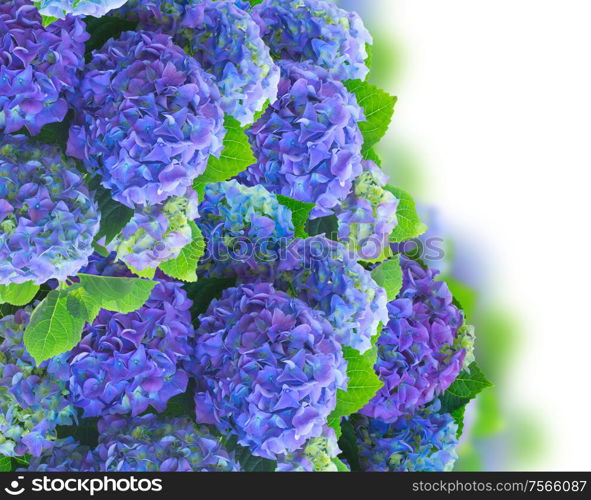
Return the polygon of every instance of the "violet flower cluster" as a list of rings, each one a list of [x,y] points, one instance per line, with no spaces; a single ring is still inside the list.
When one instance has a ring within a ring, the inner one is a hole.
[[[31,134],[37,135],[45,124],[62,121],[66,115],[69,101],[78,86],[84,63],[85,41],[89,38],[83,21],[69,17],[44,27],[41,16],[30,0],[2,0],[0,7],[0,100],[0,133],[14,133],[26,127]]]
[[[136,271],[143,271],[149,269],[154,269],[164,262],[177,258],[184,247],[191,243],[193,235],[191,227],[191,223],[198,217],[198,198],[196,192],[190,187],[185,196],[173,197],[158,205],[150,205],[138,208],[131,219],[109,246],[109,249],[116,252],[118,258]]]
[[[387,177],[379,167],[372,161],[363,161],[364,172],[354,181],[353,191],[341,205],[335,210],[338,220],[338,238],[363,261],[372,261],[379,258],[389,246],[390,236],[398,223],[397,210],[399,203],[398,199],[390,192],[383,188],[387,185]]]
[[[369,70],[366,64],[368,56],[367,45],[372,43],[372,38],[358,15],[339,8],[331,0],[265,0],[253,8],[253,16],[260,26],[262,35],[275,58],[292,60],[298,62],[309,61],[328,70],[333,77],[340,80],[354,79],[365,80]]]
[[[66,15],[71,14],[78,16],[87,16],[100,17],[112,10],[122,6],[128,0],[37,0],[33,2],[39,10],[39,12],[45,16],[60,18],[64,18]]]
[[[279,79],[279,68],[275,65],[267,47],[261,37],[259,27],[247,12],[238,7],[235,2],[228,0],[132,0],[116,13],[132,20],[139,20],[140,29],[163,32],[172,35],[175,42],[197,61],[205,70],[215,76],[221,95],[221,105],[224,111],[234,117],[244,126],[253,123],[255,114],[261,111],[266,102],[275,102]]]
[[[194,360],[200,386],[195,397],[197,422],[215,425],[221,432],[236,435],[240,444],[249,448],[254,455],[273,460],[278,456],[298,450],[310,439],[321,436],[329,415],[335,407],[337,390],[347,388],[346,366],[341,347],[334,338],[332,328],[326,319],[303,302],[275,289],[268,282],[230,288],[224,292],[221,299],[213,301],[206,313],[200,317]]]
[[[420,410],[415,414],[402,416],[393,423],[389,424],[376,419],[362,416],[353,420],[358,443],[360,463],[363,471],[370,472],[440,472],[452,470],[458,457],[455,450],[458,444],[457,434],[458,428],[451,415],[439,413],[440,407],[439,401],[435,401],[431,406]]]
[[[32,281],[37,285],[52,279],[63,281],[69,276],[76,274],[87,262],[93,251],[92,244],[99,227],[100,216],[96,204],[76,169],[73,161],[65,157],[56,146],[37,145],[21,135],[14,136],[0,135],[0,285]]]
[[[364,120],[364,114],[353,94],[349,93],[341,83],[331,78],[326,70],[308,63],[297,63],[282,61],[280,65],[282,72],[278,100],[271,104],[264,114],[248,131],[257,162],[239,177],[247,185],[263,185],[271,192],[284,195],[300,201],[317,204],[312,213],[313,218],[331,215],[333,211],[351,192],[354,180],[362,173],[361,154],[363,139],[358,123]]]
[[[276,197],[270,193],[262,186],[246,187],[236,181],[209,184],[206,188],[204,198],[199,207],[200,216],[197,222],[207,242],[206,254],[201,263],[200,270],[209,277],[215,276],[220,277],[238,275],[245,277],[261,274],[266,263],[278,261],[282,252],[294,238],[294,229],[291,211],[277,201]]]
[[[178,283],[161,281],[155,287],[146,304],[136,311],[126,314],[101,310],[94,322],[85,328],[81,342],[69,353],[67,361],[71,368],[70,388],[73,403],[83,410],[84,417],[93,417],[110,414],[124,414],[139,415],[151,407],[161,412],[165,410],[169,398],[186,391],[189,375],[183,368],[183,362],[189,360],[194,333],[189,310],[192,304],[185,292]]]
[[[453,303],[453,298],[446,283],[435,279],[437,273],[406,257],[402,257],[403,287],[397,299],[388,304],[389,321],[384,328],[378,341],[378,361],[376,365],[376,372],[384,383],[383,387],[367,406],[361,410],[362,414],[390,423],[394,422],[402,415],[414,413],[418,408],[431,402],[451,385],[462,369],[466,355],[464,340],[459,332],[464,322],[464,315]]]
[[[59,425],[70,425],[76,421],[76,412],[68,398],[68,367],[63,368],[58,357],[37,367],[33,359],[26,350],[23,341],[24,332],[29,322],[32,308],[19,309],[15,315],[7,316],[0,320],[0,456],[21,457],[28,455],[38,457],[52,448],[56,439],[55,429]]]
[[[118,39],[110,39],[101,50],[94,52],[92,60],[88,65],[79,91],[75,124],[70,130],[68,153],[84,162],[87,168],[100,174],[104,186],[112,191],[113,198],[130,207],[158,204],[173,196],[183,196],[195,178],[204,172],[210,155],[220,154],[225,133],[219,91],[213,79],[167,35],[147,32],[126,32]]]

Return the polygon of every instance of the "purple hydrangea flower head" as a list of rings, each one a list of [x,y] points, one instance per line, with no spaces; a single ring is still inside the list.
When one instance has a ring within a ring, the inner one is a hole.
[[[113,414],[142,414],[150,405],[158,411],[164,411],[168,400],[175,395],[185,392],[188,382],[188,374],[181,366],[190,356],[194,333],[189,310],[192,304],[179,283],[161,281],[155,287],[146,304],[136,311],[126,314],[101,310],[93,324],[86,326],[80,344],[69,353],[68,359],[71,369],[70,387],[74,404],[82,409],[86,417]],[[115,264],[105,266],[94,263],[91,267],[115,270],[119,267]],[[122,274],[127,277],[128,270]]]
[[[397,215],[398,201],[395,196],[384,188],[387,182],[387,177],[373,161],[364,161],[364,172],[356,179],[352,192],[343,203],[335,211],[337,215],[339,227],[338,238],[342,242],[362,260],[369,261],[378,258],[389,245],[390,236],[398,222]]]
[[[117,13],[129,19],[139,19],[139,28],[154,31],[162,31],[173,36],[175,42],[198,61],[204,69],[215,76],[221,93],[221,105],[225,112],[233,116],[244,126],[252,123],[257,112],[262,110],[264,103],[276,101],[279,78],[279,68],[275,65],[267,47],[260,36],[260,29],[248,13],[236,6],[234,1],[192,0],[132,0]]]
[[[413,413],[420,407],[429,403],[450,386],[460,373],[466,356],[465,341],[461,328],[464,322],[463,313],[455,306],[447,284],[436,280],[437,273],[406,257],[402,257],[403,287],[397,299],[388,304],[389,321],[384,328],[378,341],[378,361],[374,369],[385,385],[360,413],[387,422],[395,422],[401,415]]]
[[[202,231],[207,242],[207,249],[202,268],[209,276],[250,275],[257,274],[265,263],[278,260],[280,251],[295,237],[291,211],[277,201],[276,197],[270,193],[262,186],[247,187],[233,180],[232,181],[210,184],[206,187],[204,199],[200,205],[200,217],[197,222]]]
[[[75,124],[70,130],[68,153],[84,161],[89,169],[102,175],[102,184],[112,191],[113,198],[130,207],[159,204],[172,196],[183,196],[195,178],[204,172],[210,155],[220,154],[225,133],[219,91],[212,78],[167,35],[147,32],[126,32],[118,40],[110,39],[100,51],[95,51],[82,81]]]
[[[271,192],[284,195],[304,202],[316,203],[311,215],[315,218],[333,214],[332,210],[350,194],[354,180],[362,173],[361,150],[363,139],[357,122],[364,120],[364,114],[353,94],[349,93],[341,83],[331,78],[326,70],[308,63],[296,63],[283,61],[279,63],[282,70],[278,100],[269,106],[264,114],[249,130],[250,140],[258,162],[241,175],[240,179],[249,185],[263,185]]]
[[[39,457],[33,457],[26,468],[21,471],[50,472],[96,472],[100,470],[99,465],[93,452],[88,446],[81,445],[72,437],[56,440],[52,448]]]
[[[32,144],[25,136],[0,136],[0,285],[30,281],[41,284],[51,279],[65,280],[68,276],[76,274],[87,262],[93,251],[92,242],[99,229],[100,216],[95,202],[77,171],[73,161],[65,157],[57,147]]]
[[[42,24],[42,17],[30,0],[2,0],[0,7],[0,32],[2,36],[0,43],[0,133],[14,133],[25,127],[35,136],[45,124],[63,121],[68,110],[68,99],[79,84],[81,71],[84,66],[85,41],[89,38],[83,21],[71,17],[55,22],[45,28]]]
[[[51,17],[63,18],[70,13],[77,16],[87,16],[100,17],[112,10],[120,7],[128,0],[36,0],[35,3],[41,14]]]
[[[118,258],[137,271],[142,271],[157,267],[164,262],[178,257],[182,249],[192,241],[192,231],[190,223],[198,217],[198,200],[196,192],[190,187],[185,196],[168,198],[163,204],[139,207],[130,221],[110,245],[109,249],[116,251]]]
[[[440,403],[436,400],[430,407],[419,410],[415,415],[403,415],[393,423],[386,423],[376,419],[360,416],[353,419],[357,439],[361,468],[367,472],[441,472],[452,470],[458,457],[456,451],[458,443],[457,435],[458,427],[450,414],[439,414]]]
[[[197,426],[192,419],[187,417],[177,418],[160,418],[152,413],[140,417],[128,418],[117,416],[107,416],[99,421],[100,442],[96,454],[101,465],[101,470],[115,472],[187,472],[191,471],[204,472],[238,472],[240,468],[233,455],[224,449],[219,438],[215,436],[204,426]]]
[[[338,470],[334,460],[341,452],[338,446],[336,434],[333,429],[327,426],[321,436],[312,439],[297,451],[278,457],[276,472],[337,472]]]
[[[376,335],[380,323],[386,324],[388,320],[387,299],[384,289],[378,286],[373,279],[370,272],[363,268],[342,244],[329,240],[323,235],[303,240],[297,240],[290,247],[285,259],[279,263],[276,285],[279,289],[292,290],[294,295],[302,299],[311,307],[323,311],[335,330],[335,337],[341,344],[352,347],[362,353],[371,348],[371,339]]]
[[[55,429],[59,425],[71,425],[76,419],[76,411],[69,401],[67,386],[69,370],[62,357],[55,358],[38,366],[26,350],[23,341],[24,332],[29,322],[32,308],[18,310],[15,315],[0,319],[0,404],[0,455],[15,457],[30,455],[36,457],[51,449],[56,439]]]
[[[259,25],[265,42],[270,46],[272,55],[278,59],[286,59],[299,62],[310,61],[328,70],[334,78],[341,80],[354,79],[365,80],[369,70],[365,62],[368,57],[367,44],[371,44],[373,40],[358,14],[340,9],[330,0],[266,0],[253,8],[253,16]]]
[[[329,415],[336,406],[337,389],[345,389],[347,384],[346,367],[341,347],[333,337],[333,330],[323,316],[310,308],[302,301],[275,290],[270,283],[258,283],[227,289],[220,300],[215,300],[200,318],[195,355],[199,388],[196,394],[197,422],[215,424],[221,432],[236,435],[240,444],[249,448],[254,455],[273,460],[282,455],[296,451],[312,438],[321,436]]]

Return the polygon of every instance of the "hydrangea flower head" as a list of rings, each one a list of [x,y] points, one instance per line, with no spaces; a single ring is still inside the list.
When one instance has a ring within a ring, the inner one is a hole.
[[[32,135],[38,134],[41,128],[48,123],[61,122],[65,117],[68,110],[68,100],[79,84],[81,70],[84,66],[85,41],[89,38],[84,24],[81,20],[70,17],[56,22],[45,28],[42,24],[42,17],[29,0],[2,0],[0,7],[0,32],[2,36],[0,42],[0,133],[14,133],[26,127]]]
[[[55,358],[38,366],[26,350],[23,341],[24,332],[30,320],[31,308],[18,310],[14,315],[0,319],[0,404],[0,455],[15,457],[30,455],[36,457],[52,448],[56,439],[55,426],[72,424],[76,418],[76,411],[69,401],[67,386],[69,370],[62,358]]]
[[[276,101],[279,78],[279,70],[270,55],[269,50],[261,38],[259,27],[247,12],[236,6],[235,2],[226,0],[132,0],[118,12],[129,19],[138,19],[140,28],[152,31],[162,31],[173,36],[175,42],[198,61],[205,70],[214,75],[221,92],[221,105],[225,112],[235,117],[243,126],[253,123],[256,112],[262,110],[264,103]]]
[[[333,460],[339,455],[341,451],[338,446],[336,434],[333,429],[327,426],[325,430],[321,436],[313,438],[302,448],[278,458],[276,472],[338,472],[337,467]]]
[[[209,276],[224,276],[236,274],[248,276],[257,273],[263,263],[277,260],[281,249],[286,247],[294,237],[294,229],[291,211],[277,201],[276,197],[270,193],[262,186],[247,187],[233,180],[214,184],[210,184],[206,187],[204,199],[200,205],[200,217],[197,222],[202,231],[207,242],[207,252],[202,264]]]
[[[286,59],[300,62],[310,61],[328,70],[334,78],[341,80],[354,79],[364,80],[369,71],[365,61],[368,57],[367,44],[371,44],[373,40],[358,14],[340,9],[330,0],[265,0],[253,8],[253,16],[260,26],[264,40],[270,47],[273,56],[278,59]]]
[[[62,18],[69,14],[80,16],[87,16],[100,17],[112,10],[120,7],[128,0],[36,0],[35,3],[41,14],[51,17]]]
[[[188,383],[188,375],[181,365],[189,358],[194,333],[189,310],[192,304],[178,282],[162,281],[155,286],[146,304],[136,311],[126,314],[101,310],[93,324],[85,327],[80,344],[67,354],[71,369],[70,387],[74,404],[83,409],[85,418],[111,414],[140,414],[151,406],[158,411],[164,411],[170,398],[185,391]],[[118,266],[105,266],[93,263],[92,267],[110,269],[116,272]]]
[[[82,81],[75,125],[71,127],[67,153],[84,161],[87,167],[101,175],[103,185],[112,191],[113,198],[130,207],[159,204],[172,196],[183,196],[195,178],[204,172],[210,155],[220,154],[225,133],[219,91],[213,80],[194,59],[186,55],[167,35],[144,32],[126,32],[118,40],[110,39],[101,50],[95,52]]]
[[[285,259],[279,263],[276,286],[280,289],[290,290],[310,306],[323,311],[335,330],[335,337],[341,344],[352,347],[362,353],[371,348],[371,339],[376,335],[380,323],[384,324],[388,321],[387,300],[384,289],[378,286],[373,279],[370,272],[363,268],[342,244],[329,240],[323,235],[303,240],[297,240],[290,247]]]
[[[464,339],[458,333],[464,322],[463,314],[453,303],[453,298],[446,283],[435,279],[437,273],[406,257],[402,257],[403,287],[397,299],[388,305],[389,321],[384,328],[378,341],[378,361],[374,369],[385,385],[360,413],[387,422],[394,422],[402,415],[415,412],[418,408],[432,401],[452,384],[462,369],[466,353]]]
[[[140,417],[128,418],[117,416],[107,416],[99,421],[100,442],[96,454],[101,465],[101,470],[113,472],[187,472],[191,471],[202,472],[235,472],[241,469],[232,454],[223,449],[219,437],[215,436],[204,426],[197,426],[190,417],[174,418],[160,418],[152,413]]]
[[[354,180],[362,173],[361,150],[363,139],[357,122],[364,120],[364,114],[353,94],[349,93],[341,83],[331,78],[326,70],[308,63],[297,63],[282,61],[280,65],[282,69],[278,100],[271,104],[261,118],[249,130],[250,140],[258,162],[241,175],[240,179],[249,185],[262,185],[272,192],[317,205],[311,213],[313,218],[331,215],[333,209],[350,194]]]
[[[68,276],[76,274],[87,262],[93,251],[92,242],[99,229],[100,216],[97,205],[77,171],[73,161],[65,157],[57,147],[34,144],[22,135],[12,136],[0,136],[0,285],[32,281],[39,285],[51,279],[65,280]]]
[[[395,196],[384,188],[387,182],[387,177],[373,161],[364,161],[364,172],[355,180],[352,192],[343,203],[335,211],[337,215],[339,224],[338,237],[349,249],[356,253],[361,260],[370,261],[378,258],[389,245],[390,236],[398,222],[397,215],[398,201]]]
[[[100,470],[99,465],[93,452],[88,446],[81,445],[72,437],[56,440],[52,448],[39,457],[33,457],[27,466],[23,471],[48,472],[96,472]]]
[[[238,436],[238,443],[249,448],[254,455],[273,460],[279,456],[298,450],[310,439],[321,436],[329,415],[335,409],[337,389],[347,388],[346,366],[341,347],[334,338],[330,324],[302,301],[275,290],[270,283],[258,283],[227,289],[220,300],[215,300],[200,318],[195,355],[200,386],[196,396],[197,422],[215,424],[220,431]]]
[[[138,208],[130,221],[108,247],[117,253],[117,258],[138,271],[155,268],[164,262],[178,257],[182,249],[192,241],[192,232],[190,223],[198,217],[198,201],[197,194],[192,188],[187,191],[185,196],[170,198],[160,205],[151,205]]]
[[[419,410],[415,415],[403,415],[393,423],[389,424],[376,419],[361,416],[353,419],[358,442],[359,454],[362,470],[369,472],[443,472],[452,470],[458,457],[455,450],[458,444],[457,433],[458,427],[451,415],[438,413],[441,404],[437,401],[429,407]]]

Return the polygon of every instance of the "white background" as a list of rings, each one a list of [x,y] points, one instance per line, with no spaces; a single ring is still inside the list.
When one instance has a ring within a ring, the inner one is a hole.
[[[428,173],[425,194],[460,230],[481,243],[488,274],[493,277],[494,293],[519,316],[525,337],[510,374],[512,382],[505,397],[508,404],[526,405],[543,423],[550,448],[536,468],[560,470],[591,470],[591,375],[591,263],[587,255],[591,253],[591,0],[361,0],[347,3],[349,8],[363,3],[359,10],[377,12],[384,27],[403,42],[406,62],[403,79],[391,91],[399,97],[392,140],[412,143],[420,152]]]

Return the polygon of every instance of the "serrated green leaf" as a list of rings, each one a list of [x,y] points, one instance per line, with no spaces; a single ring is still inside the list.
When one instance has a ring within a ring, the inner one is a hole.
[[[334,214],[329,216],[323,217],[311,220],[308,220],[305,230],[310,236],[325,235],[329,239],[337,242],[338,234],[338,219]]]
[[[99,313],[101,308],[99,303],[80,285],[76,285],[67,289],[66,303],[69,313],[73,316],[83,318],[88,323],[93,323]]]
[[[271,102],[269,99],[263,104],[263,106],[260,110],[256,112],[254,116],[254,120],[253,124],[257,122],[265,113],[267,109],[270,106]]]
[[[464,425],[464,421],[466,406],[463,406],[451,412],[451,415],[458,427],[457,435],[457,439],[460,439],[463,433]]]
[[[132,267],[128,266],[130,271],[137,276],[141,278],[152,279],[155,277],[156,271],[157,269],[153,268],[150,268],[140,271]]]
[[[199,262],[205,251],[205,241],[199,228],[194,222],[190,222],[192,234],[192,242],[181,250],[181,252],[177,258],[166,262],[160,265],[160,269],[166,274],[171,277],[186,282],[197,282],[197,274],[196,270]]]
[[[309,219],[310,213],[314,208],[316,204],[303,202],[281,195],[277,195],[277,199],[280,204],[288,208],[292,213],[292,218],[295,230],[295,237],[304,239],[308,237],[308,233],[306,231],[306,226]]]
[[[100,185],[100,180],[96,177],[90,181],[89,186],[90,190],[94,192],[95,200],[99,207],[101,218],[99,230],[95,238],[95,243],[104,238],[107,246],[121,231],[133,217],[134,211],[130,208],[112,199],[111,192]]]
[[[351,472],[349,468],[343,461],[338,458],[333,458],[332,460],[334,465],[336,465],[338,473],[339,472]]]
[[[372,149],[375,145],[379,143],[386,133],[390,125],[392,119],[397,98],[390,95],[386,92],[371,84],[358,80],[348,80],[344,82],[345,87],[357,97],[358,104],[364,109],[366,121],[359,123],[359,127],[363,135],[364,139],[363,151],[364,153]]]
[[[382,159],[375,149],[371,148],[365,152],[363,156],[365,160],[370,160],[377,164],[381,168],[383,164]]]
[[[375,282],[386,291],[388,302],[395,300],[400,292],[403,284],[403,275],[400,263],[400,257],[396,255],[396,257],[381,264],[372,271],[372,276]]]
[[[70,292],[66,290],[54,290],[40,303],[32,314],[29,324],[25,331],[24,338],[25,347],[38,364],[46,360],[70,350],[79,342],[86,321],[84,317],[72,315],[68,309],[67,299]]]
[[[54,22],[59,20],[59,18],[50,16],[42,15],[42,24],[45,28]]]
[[[21,284],[0,285],[0,303],[7,303],[14,306],[24,306],[31,302],[38,292],[40,288],[31,281]]]
[[[328,422],[329,426],[333,428],[339,438],[341,434],[341,418],[354,414],[365,406],[376,394],[383,387],[383,383],[379,378],[375,372],[374,367],[377,361],[377,348],[376,343],[380,335],[376,335],[373,340],[373,347],[365,353],[361,354],[356,350],[349,347],[344,347],[343,351],[344,357],[348,364],[347,373],[349,379],[348,386],[346,391],[338,389],[337,394],[337,405],[335,409],[329,417]]]
[[[341,457],[347,460],[350,466],[352,471],[357,472],[361,471],[361,467],[359,457],[359,452],[357,442],[357,438],[354,427],[351,422],[347,420],[343,420],[341,425],[342,431],[339,441],[339,447],[342,451]]]
[[[413,239],[418,237],[425,233],[427,229],[426,225],[422,223],[416,209],[416,204],[413,198],[407,193],[401,189],[386,185],[385,189],[392,193],[399,201],[397,212],[398,224],[390,237],[390,241],[399,243]]]
[[[489,381],[481,371],[476,363],[472,363],[467,370],[463,371],[454,382],[440,398],[441,404],[441,413],[448,413],[452,414],[461,408],[464,407],[482,391],[487,388],[492,387],[493,384]]]
[[[234,177],[256,162],[255,158],[246,133],[238,121],[230,115],[225,115],[224,123],[226,130],[226,135],[223,142],[224,148],[219,158],[212,156],[210,157],[206,171],[194,181],[194,188],[202,199],[207,184],[225,181]]]
[[[4,456],[0,456],[0,472],[8,472],[12,471],[12,462],[11,458]]]
[[[126,314],[135,311],[145,304],[157,282],[135,278],[109,277],[79,274],[80,284],[102,309]]]

